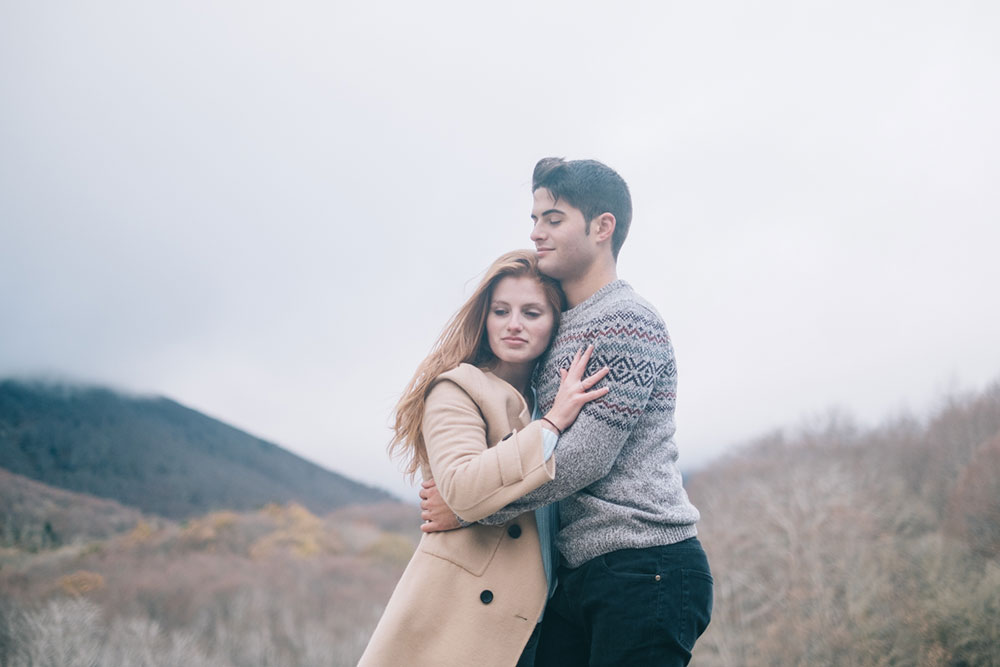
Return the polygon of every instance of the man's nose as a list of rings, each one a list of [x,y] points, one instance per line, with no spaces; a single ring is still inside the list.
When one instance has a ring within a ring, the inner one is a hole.
[[[536,243],[544,239],[544,235],[542,232],[542,228],[540,222],[536,222],[533,227],[529,239]]]

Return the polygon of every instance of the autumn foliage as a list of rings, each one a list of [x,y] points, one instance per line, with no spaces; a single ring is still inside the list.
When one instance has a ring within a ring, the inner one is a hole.
[[[703,516],[698,532],[709,554],[717,589],[712,623],[695,650],[693,664],[710,666],[779,665],[1000,665],[1000,562],[998,555],[1000,481],[1000,383],[980,395],[951,398],[926,422],[904,416],[867,431],[840,414],[793,432],[773,434],[692,476],[687,488]]]
[[[983,444],[975,453],[960,475],[951,498],[950,508],[951,532],[967,542],[974,550],[985,557],[994,558],[1000,557],[1000,435]]]
[[[292,665],[354,665],[419,537],[418,508],[393,502],[345,509],[320,517],[298,504],[266,506],[257,512],[216,512],[184,522],[144,517],[130,530],[110,539],[76,543],[25,558],[6,550],[0,557],[0,663],[6,666],[95,664],[112,667],[142,664],[237,666],[269,664]],[[91,656],[93,661],[59,661],[69,655]]]

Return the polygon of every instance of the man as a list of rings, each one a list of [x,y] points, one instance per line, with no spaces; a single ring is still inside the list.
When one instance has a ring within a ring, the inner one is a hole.
[[[535,382],[542,415],[551,407],[560,382],[559,369],[567,368],[576,350],[593,343],[591,372],[608,365],[607,396],[586,405],[573,425],[554,424],[560,433],[555,451],[556,478],[482,522],[501,523],[527,511],[559,500],[560,528],[556,541],[562,560],[556,589],[546,608],[536,658],[536,665],[687,665],[695,641],[709,623],[712,605],[712,580],[706,556],[695,536],[698,513],[683,488],[673,440],[676,372],[672,347],[665,326],[654,309],[617,276],[617,259],[631,222],[631,198],[625,181],[613,170],[597,161],[545,158],[536,165],[533,177],[532,240],[535,244],[541,271],[561,281],[570,308],[562,315],[558,333],[536,373]]]

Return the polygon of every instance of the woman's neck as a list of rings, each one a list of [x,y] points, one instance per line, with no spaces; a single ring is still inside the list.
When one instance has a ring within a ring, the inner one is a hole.
[[[491,371],[493,374],[502,379],[519,391],[526,398],[535,363],[515,364],[498,361]]]

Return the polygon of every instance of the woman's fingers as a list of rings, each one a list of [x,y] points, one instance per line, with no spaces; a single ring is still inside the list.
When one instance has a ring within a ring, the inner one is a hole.
[[[568,370],[568,374],[572,380],[579,381],[582,377],[588,363],[593,346],[590,345],[585,348],[579,348],[576,352]]]
[[[602,387],[586,392],[581,395],[583,403],[589,402],[602,397],[607,394],[611,390],[607,387]]]
[[[598,382],[610,372],[609,366],[605,366],[600,369],[586,378],[583,381],[588,389]]]
[[[421,524],[421,531],[427,533],[451,531],[461,526],[455,522],[450,522],[436,520],[432,520]]]
[[[593,344],[591,344],[577,350],[568,369],[559,369],[560,378],[561,384],[572,383],[579,383],[579,388],[585,391],[591,388],[595,384],[605,377],[610,371],[609,367],[605,366],[589,376],[585,378],[583,376],[590,361],[594,348]]]

